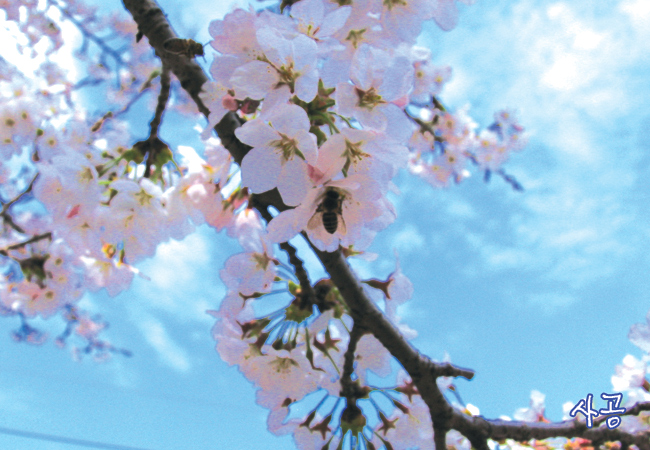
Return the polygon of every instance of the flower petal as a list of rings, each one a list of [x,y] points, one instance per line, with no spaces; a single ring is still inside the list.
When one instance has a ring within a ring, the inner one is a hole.
[[[256,193],[261,193],[275,188],[282,168],[280,158],[271,147],[254,147],[244,158],[241,165],[242,179],[242,185],[250,188],[251,192]]]

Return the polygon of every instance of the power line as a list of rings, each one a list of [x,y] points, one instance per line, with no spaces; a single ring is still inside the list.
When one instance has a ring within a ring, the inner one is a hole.
[[[56,436],[42,433],[38,433],[7,428],[3,427],[0,427],[0,433],[28,438],[74,445],[91,448],[96,448],[108,450],[149,450],[147,449],[126,446],[116,445],[92,441],[78,439]]]

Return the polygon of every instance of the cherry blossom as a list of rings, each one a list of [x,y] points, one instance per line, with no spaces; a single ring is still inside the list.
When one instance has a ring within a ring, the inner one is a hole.
[[[369,245],[370,242],[362,242],[361,236],[373,227],[373,221],[381,219],[386,210],[381,202],[381,189],[372,178],[359,174],[355,174],[343,179],[329,182],[321,187],[311,189],[307,194],[303,202],[296,208],[282,212],[269,223],[269,239],[273,242],[283,242],[287,241],[300,231],[305,230],[314,244],[320,249],[326,251],[334,251],[341,245],[346,246],[364,244]],[[327,232],[322,222],[322,213],[318,213],[318,207],[322,204],[324,197],[329,190],[336,190],[341,204],[341,212],[337,214],[340,224],[334,233]]]
[[[438,0],[435,8],[433,12],[433,18],[440,28],[446,31],[448,31],[456,27],[458,20],[458,11],[455,2],[458,0]],[[466,4],[473,4],[476,0],[459,0]]]
[[[646,324],[636,324],[632,325],[628,335],[628,339],[635,345],[645,352],[646,354],[650,353],[650,310],[646,316]]]
[[[549,422],[544,416],[545,408],[545,395],[534,389],[531,393],[530,407],[517,409],[514,415],[514,419],[530,422]]]
[[[411,100],[415,102],[421,102],[425,103],[429,101],[430,97],[438,95],[441,91],[445,83],[450,80],[452,72],[450,66],[436,66],[430,62],[430,55],[427,55],[426,59],[416,59],[414,62],[414,87],[410,95]]]
[[[226,87],[219,82],[213,81],[209,81],[202,86],[202,92],[198,95],[210,111],[208,119],[208,124],[205,129],[203,137],[208,138],[213,129],[223,118],[228,111],[234,111],[237,109],[236,104],[232,102],[233,98]]]
[[[438,2],[432,2],[425,0],[390,0],[381,2],[382,7],[381,20],[382,25],[391,40],[413,44],[420,33],[423,21],[433,17]]]
[[[388,186],[388,182],[393,178],[397,169],[406,167],[408,159],[408,149],[397,141],[381,132],[345,128],[341,132],[330,137],[319,149],[318,161],[316,165],[317,174],[312,175],[312,181],[319,183],[333,178],[340,172],[346,175],[351,175],[356,173],[363,174],[378,180],[380,186]]]
[[[269,292],[275,277],[275,266],[272,253],[269,255],[270,248],[267,245],[264,240],[260,240],[260,248],[254,251],[236,254],[232,256],[226,261],[224,270],[221,271],[221,279],[229,290],[234,290],[245,296],[250,296],[258,292]]]
[[[346,6],[338,7],[326,13],[326,5],[323,0],[303,0],[292,6],[291,15],[297,22],[297,27],[300,32],[308,36],[321,43],[342,28],[346,22],[352,10],[351,6]],[[328,7],[332,4],[327,4]]]
[[[647,366],[646,361],[638,360],[633,355],[626,355],[623,361],[623,365],[616,365],[616,374],[612,376],[611,380],[614,391],[621,392],[648,386],[648,382],[645,377],[647,372]]]
[[[215,20],[210,23],[209,28],[210,35],[213,37],[211,44],[213,48],[223,54],[236,55],[245,55],[248,60],[253,60],[262,54],[262,50],[257,41],[255,34],[256,27],[255,23],[257,19],[253,12],[238,8],[229,13],[221,20]]]
[[[392,102],[399,103],[405,101],[413,80],[413,67],[405,56],[392,56],[386,51],[364,44],[355,52],[352,62],[350,78],[354,84],[343,83],[337,84],[336,97],[338,109],[341,114],[354,117],[363,125],[380,131],[385,130],[388,122],[385,111],[389,107],[388,103]]]
[[[405,449],[416,447],[422,450],[433,450],[433,429],[430,418],[429,411],[427,406],[419,395],[413,395],[405,405],[409,412],[404,412],[396,407],[388,417],[384,416],[380,422],[373,431],[393,445],[395,449]]]
[[[296,105],[283,105],[267,116],[266,120],[256,119],[247,123],[235,131],[236,136],[243,142],[253,147],[242,160],[242,184],[247,187],[254,193],[261,193],[277,187],[285,203],[291,206],[299,204],[311,186],[307,172],[307,163],[316,165],[317,157],[316,137],[309,132],[309,120],[304,110]]]
[[[278,403],[276,400],[276,396],[263,389],[258,389],[256,393],[256,402],[260,405],[270,410],[267,422],[269,431],[277,435],[284,435],[289,433],[293,433],[296,428],[303,422],[304,418],[293,418],[284,423],[289,413],[289,406],[296,401],[288,397]]]
[[[317,51],[318,47],[314,41],[303,34],[299,34],[287,39],[280,30],[269,27],[264,27],[257,30],[257,40],[264,52],[263,60],[258,59],[244,64],[235,70],[230,80],[238,96],[254,99],[262,99],[278,86],[285,85],[302,100],[308,102],[312,100],[317,93],[318,73],[316,65]]]

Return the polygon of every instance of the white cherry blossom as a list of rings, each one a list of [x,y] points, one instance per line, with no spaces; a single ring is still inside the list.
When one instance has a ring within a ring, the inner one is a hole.
[[[261,293],[270,291],[275,277],[275,266],[271,248],[267,246],[266,242],[262,238],[259,250],[235,254],[229,257],[225,264],[225,268],[221,272],[221,278],[228,289],[238,292],[245,296],[250,296],[258,292]]]
[[[391,56],[389,52],[364,44],[354,53],[350,74],[353,84],[341,83],[337,84],[336,99],[339,113],[356,118],[362,125],[381,131],[385,130],[388,122],[385,112],[391,102],[403,107],[408,101],[407,95],[413,82],[413,66],[404,55]]]
[[[316,96],[318,83],[317,56],[318,45],[311,39],[300,33],[290,38],[286,37],[281,30],[269,27],[264,27],[257,30],[257,40],[264,52],[264,58],[259,58],[243,65],[235,70],[230,80],[238,96],[248,97],[252,99],[262,99],[279,86],[288,85],[292,93],[305,102],[310,102]]]
[[[242,184],[250,189],[252,193],[262,193],[277,187],[285,204],[292,206],[300,203],[311,185],[307,172],[307,163],[316,165],[317,157],[316,137],[309,132],[310,125],[307,115],[303,109],[296,105],[283,105],[267,116],[265,120],[257,119],[250,121],[235,131],[236,136],[243,142],[253,147],[244,158],[242,162]]]
[[[311,241],[320,249],[324,251],[335,251],[339,245],[348,246],[353,245],[358,248],[359,243],[369,244],[371,242],[363,242],[363,235],[373,231],[373,227],[378,225],[373,221],[380,220],[385,212],[385,205],[382,200],[381,190],[376,181],[366,175],[356,174],[340,180],[331,181],[322,186],[310,190],[301,204],[294,209],[286,210],[272,220],[268,225],[269,239],[273,242],[286,242],[302,230],[307,231]],[[328,232],[322,223],[322,213],[318,211],[323,202],[324,198],[330,190],[337,191],[340,202],[340,211],[335,211],[339,225],[334,233]],[[310,222],[312,227],[307,227]]]
[[[318,42],[322,46],[328,43],[331,45],[338,45],[335,40],[329,38],[340,29],[341,29],[346,22],[352,10],[350,6],[335,7],[330,3],[326,3],[322,0],[302,0],[291,7],[291,15],[297,22],[297,28],[302,33]],[[327,6],[330,11],[325,11]]]

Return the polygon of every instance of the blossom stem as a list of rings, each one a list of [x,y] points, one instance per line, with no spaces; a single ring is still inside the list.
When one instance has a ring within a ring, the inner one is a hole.
[[[31,181],[26,189],[18,195],[13,199],[3,205],[0,215],[8,225],[21,234],[25,233],[24,229],[18,225],[14,222],[12,217],[8,213],[9,208],[19,201],[23,196],[31,191],[36,180],[39,174],[37,173]]]
[[[35,242],[37,242],[43,239],[52,239],[52,232],[47,232],[33,237],[23,242],[16,244],[11,245],[3,249],[0,249],[0,254],[8,257],[10,256],[8,253],[9,251],[18,249]]]

